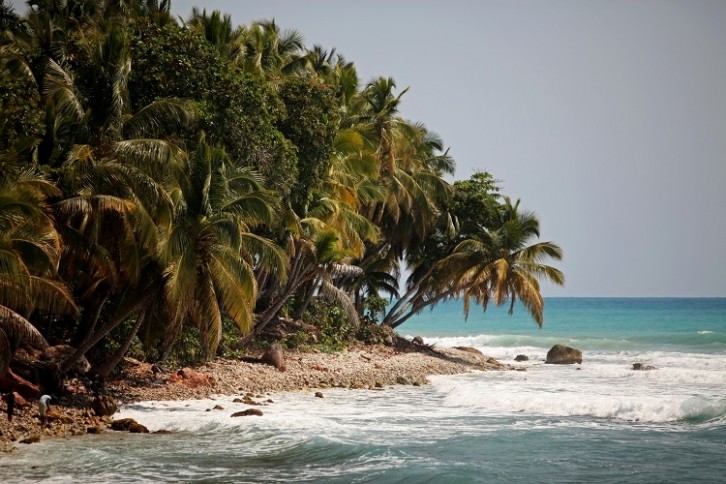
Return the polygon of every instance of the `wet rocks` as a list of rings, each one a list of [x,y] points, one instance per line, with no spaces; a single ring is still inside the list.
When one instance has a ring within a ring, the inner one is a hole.
[[[261,410],[254,408],[250,408],[252,409],[247,409],[243,411],[233,413],[230,417],[252,416],[262,416],[263,412]]]
[[[651,365],[647,365],[642,363],[634,363],[632,367],[633,370],[640,371],[649,371],[654,370],[657,368]]]
[[[119,431],[127,431],[131,433],[149,433],[149,429],[144,426],[131,418],[125,418],[121,419],[112,421],[110,426],[112,430]]]
[[[513,359],[518,362],[529,361],[529,357],[528,356],[523,354],[519,354]]]
[[[556,344],[548,351],[545,363],[550,364],[571,364],[575,363],[582,364],[582,353],[580,350],[563,345]]]

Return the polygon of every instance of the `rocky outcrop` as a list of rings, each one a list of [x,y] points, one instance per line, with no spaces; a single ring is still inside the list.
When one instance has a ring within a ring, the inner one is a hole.
[[[270,365],[274,367],[280,371],[285,371],[286,368],[282,348],[279,344],[273,343],[263,354],[260,360],[262,363]]]
[[[252,408],[254,409],[249,409],[242,411],[233,413],[230,417],[251,416],[262,416],[263,414],[262,410]]]
[[[93,399],[91,406],[95,414],[100,417],[110,416],[116,413],[119,409],[117,404],[114,399],[107,395],[98,395]]]
[[[131,433],[149,433],[149,430],[144,426],[140,424],[132,418],[126,418],[112,421],[110,426],[112,430],[119,431],[127,431]]]
[[[555,345],[548,351],[545,363],[550,364],[571,364],[575,363],[582,364],[582,353],[580,350],[566,346],[557,344]]]
[[[518,354],[514,359],[515,361],[520,362],[525,361],[529,361],[529,357],[528,356],[523,354]]]
[[[634,363],[632,369],[638,371],[647,371],[654,370],[657,368],[651,365],[646,365],[642,363]]]

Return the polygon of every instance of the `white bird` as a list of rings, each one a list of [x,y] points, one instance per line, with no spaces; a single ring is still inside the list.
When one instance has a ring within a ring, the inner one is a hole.
[[[46,420],[47,410],[49,409],[49,405],[48,401],[51,400],[51,396],[47,395],[44,395],[40,397],[38,404],[39,413],[40,419],[42,424],[45,424]]]

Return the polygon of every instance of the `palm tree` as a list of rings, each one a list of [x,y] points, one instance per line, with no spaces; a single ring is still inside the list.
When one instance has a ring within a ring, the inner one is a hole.
[[[162,231],[159,247],[159,260],[164,270],[164,292],[169,321],[166,345],[168,351],[186,323],[192,323],[200,330],[208,357],[214,354],[221,337],[222,313],[228,314],[243,334],[250,333],[253,323],[253,312],[257,294],[257,288],[254,270],[259,264],[277,272],[279,278],[283,279],[285,258],[280,249],[267,240],[253,234],[250,230],[253,226],[264,224],[271,226],[275,217],[275,201],[272,194],[262,188],[260,179],[250,170],[236,169],[221,149],[209,147],[202,137],[196,151],[190,155],[185,171],[171,181],[167,189],[175,203],[172,223]]]
[[[0,171],[0,378],[7,372],[14,352],[22,344],[44,349],[48,345],[45,339],[27,318],[38,309],[50,314],[75,313],[77,309],[69,291],[57,277],[57,269],[60,252],[59,238],[52,225],[45,202],[46,196],[56,190],[30,169],[11,174],[4,170]]]
[[[465,239],[458,242],[446,257],[441,257],[424,272],[412,275],[417,281],[389,311],[384,320],[384,324],[395,328],[425,308],[447,299],[463,298],[465,311],[468,316],[471,300],[485,308],[492,300],[497,306],[510,301],[509,313],[513,312],[516,301],[520,300],[529,311],[536,323],[541,326],[543,319],[544,301],[540,292],[539,280],[543,278],[559,285],[564,284],[564,275],[557,269],[542,262],[547,259],[561,260],[562,250],[553,242],[539,242],[530,245],[532,239],[539,236],[539,221],[532,212],[520,212],[519,201],[513,204],[506,196],[490,225],[468,233]],[[447,251],[451,243],[444,243],[442,251]]]

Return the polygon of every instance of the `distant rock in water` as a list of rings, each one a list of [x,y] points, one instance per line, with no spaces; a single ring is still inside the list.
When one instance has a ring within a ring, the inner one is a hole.
[[[230,417],[251,416],[262,416],[263,414],[262,410],[256,409],[249,409],[242,411],[233,413]]]
[[[562,345],[556,344],[548,351],[545,363],[550,364],[571,364],[575,363],[582,364],[582,353],[580,350]]]
[[[127,431],[131,433],[149,433],[148,429],[144,426],[140,424],[132,418],[126,418],[112,421],[110,426],[112,430],[119,431]]]
[[[519,354],[514,359],[515,361],[520,362],[525,361],[529,361],[529,357],[527,355]]]
[[[651,365],[645,365],[642,363],[634,363],[632,368],[633,370],[642,371],[647,371],[654,370],[657,368]]]

